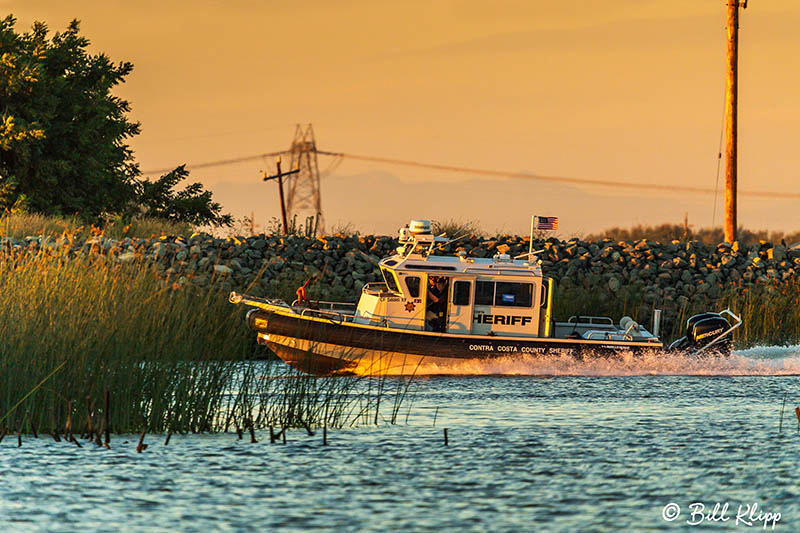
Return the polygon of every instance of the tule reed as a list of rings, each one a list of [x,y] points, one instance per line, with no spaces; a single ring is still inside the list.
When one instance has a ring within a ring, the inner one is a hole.
[[[109,446],[111,433],[191,433],[227,431],[235,420],[242,421],[254,440],[254,430],[273,425],[281,428],[342,427],[358,423],[365,416],[378,421],[384,378],[314,377],[299,372],[276,360],[254,360],[266,355],[245,325],[244,310],[227,302],[229,288],[221,277],[205,288],[176,284],[154,264],[142,258],[124,264],[88,250],[81,257],[68,257],[63,248],[53,247],[30,254],[0,250],[0,336],[5,340],[0,346],[0,427],[19,419],[21,433],[33,433],[35,428],[48,427],[57,441],[60,433],[75,444],[78,434]]]

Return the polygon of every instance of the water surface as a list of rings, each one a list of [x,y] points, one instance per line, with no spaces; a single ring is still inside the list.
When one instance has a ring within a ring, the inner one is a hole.
[[[234,435],[174,436],[166,447],[163,436],[147,435],[145,453],[134,452],[138,436],[114,437],[110,451],[85,443],[83,448],[46,439],[24,438],[22,447],[9,435],[0,444],[0,528],[4,531],[170,531],[174,530],[463,531],[691,531],[689,503],[702,502],[709,513],[716,502],[729,503],[728,520],[698,525],[705,530],[749,530],[736,520],[738,505],[755,503],[766,512],[781,512],[776,530],[800,531],[800,439],[793,407],[800,404],[800,347],[755,349],[737,352],[727,360],[533,361],[491,363],[492,368],[466,365],[461,373],[495,372],[493,376],[421,376],[412,387],[413,403],[402,406],[397,423],[329,431],[329,446],[322,446],[321,433],[311,437],[301,430],[290,431],[287,443],[271,445],[267,435],[257,431],[257,445]],[[661,516],[665,504],[679,504],[682,514],[670,523]],[[780,410],[786,396],[784,423],[779,434]],[[449,446],[443,446],[443,429],[448,428]],[[391,415],[391,401],[387,401],[386,419]]]

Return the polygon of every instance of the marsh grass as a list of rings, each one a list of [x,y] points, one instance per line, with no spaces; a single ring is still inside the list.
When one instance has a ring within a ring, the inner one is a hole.
[[[615,293],[606,290],[588,289],[582,286],[560,286],[556,287],[553,299],[553,315],[557,321],[565,321],[572,316],[584,315],[608,316],[618,320],[624,316],[631,316],[634,320],[641,321],[645,314],[643,310],[645,306],[643,292],[636,288],[624,288]]]
[[[367,410],[380,409],[373,392],[358,378],[317,378],[303,374],[278,361],[254,361],[259,349],[243,318],[247,309],[227,303],[228,285],[217,280],[201,289],[173,282],[150,263],[139,261],[123,264],[101,256],[69,257],[59,252],[49,254],[43,251],[36,254],[0,254],[0,370],[0,425],[13,431],[88,434],[140,432],[211,432],[250,427],[348,426]],[[105,402],[106,390],[111,400],[108,409]]]
[[[155,269],[145,263],[112,264],[100,257],[72,258],[42,254],[0,260],[0,334],[5,341],[0,348],[0,377],[3,381],[0,412],[4,415],[17,399],[35,387],[42,378],[61,365],[61,368],[16,410],[32,413],[29,418],[40,427],[62,427],[70,413],[65,412],[69,403],[76,411],[86,404],[102,411],[104,391],[108,389],[113,399],[109,422],[115,431],[129,431],[146,425],[151,430],[163,430],[168,419],[177,431],[210,431],[210,415],[219,406],[220,396],[214,393],[230,380],[234,369],[232,361],[244,359],[251,348],[241,329],[241,312],[226,305],[222,292],[184,290],[159,277]],[[78,419],[86,419],[89,414],[76,414]]]
[[[645,239],[656,242],[668,243],[675,239],[684,242],[696,240],[709,245],[715,245],[725,241],[723,227],[694,229],[694,225],[684,223],[665,223],[657,225],[636,225],[629,228],[614,227],[606,229],[598,233],[584,235],[583,240],[591,242],[598,241],[608,238],[614,241],[634,241]],[[800,231],[789,232],[762,230],[751,230],[739,227],[737,231],[737,239],[741,245],[753,245],[764,241],[774,243],[784,242],[789,244],[800,242]]]
[[[734,346],[741,349],[755,346],[774,345],[785,346],[800,343],[800,315],[796,312],[800,305],[800,283],[794,279],[783,282],[762,283],[746,286],[738,285],[725,288],[717,298],[687,300],[679,307],[677,317],[670,331],[670,340],[685,335],[684,327],[686,320],[693,315],[706,311],[718,311],[729,309],[742,318],[742,324],[734,333]]]
[[[729,308],[734,312],[741,315],[743,322],[734,337],[737,346],[742,347],[758,345],[790,345],[800,343],[800,282],[796,280],[789,280],[785,282],[734,287],[724,292],[717,302],[719,308]]]
[[[20,239],[31,236],[44,236],[56,238],[66,234],[77,239],[88,237],[94,234],[101,233],[107,237],[117,239],[128,237],[135,238],[146,238],[159,237],[163,235],[190,235],[195,229],[189,224],[154,218],[134,218],[130,220],[124,220],[120,218],[112,218],[96,226],[84,222],[74,216],[58,217],[60,216],[20,213],[8,213],[0,215],[0,237],[9,237]]]
[[[484,232],[480,227],[478,222],[469,220],[443,219],[441,220],[435,220],[431,221],[432,232],[436,235],[443,234],[450,238],[455,238],[464,235],[470,235],[483,236]]]
[[[586,314],[609,316],[616,320],[627,314],[650,330],[653,309],[664,309],[661,337],[666,345],[685,334],[684,328],[687,319],[695,314],[710,311],[717,312],[728,308],[742,318],[743,323],[734,333],[734,345],[739,349],[760,345],[791,345],[800,342],[800,288],[800,283],[796,279],[779,282],[729,286],[721,290],[719,296],[714,298],[698,295],[690,299],[683,298],[678,301],[658,299],[651,303],[646,303],[644,291],[635,287],[621,288],[616,294],[606,290],[588,290],[583,287],[559,287],[554,296],[554,317],[561,322],[573,315]]]

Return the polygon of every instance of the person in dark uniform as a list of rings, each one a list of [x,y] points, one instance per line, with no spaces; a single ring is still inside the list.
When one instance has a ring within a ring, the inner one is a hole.
[[[445,332],[445,319],[447,296],[447,280],[443,277],[431,277],[427,295],[426,320],[430,328],[434,331],[441,332]]]

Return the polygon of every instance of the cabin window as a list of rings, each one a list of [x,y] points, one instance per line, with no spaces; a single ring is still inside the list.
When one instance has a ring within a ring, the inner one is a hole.
[[[532,293],[533,285],[525,283],[496,282],[496,286],[494,306],[521,307],[531,307],[532,303]]]
[[[494,298],[494,290],[495,282],[477,281],[476,284],[475,305],[492,305]]]
[[[466,281],[457,281],[454,283],[453,300],[453,304],[461,306],[465,305],[469,305],[470,299],[470,282]]]
[[[387,269],[381,269],[382,274],[385,282],[388,288],[391,292],[398,293],[400,292],[394,276],[393,272]]]
[[[420,277],[408,277],[404,280],[408,289],[409,293],[412,298],[418,298],[420,293]]]
[[[455,271],[457,267],[449,266],[440,266],[424,264],[408,264],[408,263],[404,265],[404,268],[410,269],[432,271]]]

